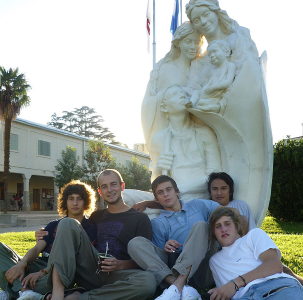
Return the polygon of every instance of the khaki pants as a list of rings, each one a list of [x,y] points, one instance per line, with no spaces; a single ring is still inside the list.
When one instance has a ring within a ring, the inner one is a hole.
[[[69,218],[65,218],[59,223],[55,241],[52,248],[48,263],[49,275],[48,285],[51,289],[52,279],[51,273],[54,266],[56,268],[63,283],[66,288],[72,286],[75,282],[89,291],[80,295],[79,300],[89,299],[90,300],[98,300],[102,299],[111,300],[125,300],[129,299],[138,300],[142,300],[146,299],[154,294],[156,287],[156,283],[154,277],[150,273],[136,269],[117,271],[106,273],[101,272],[96,274],[98,263],[97,256],[98,252],[92,245],[86,233],[78,221]]]
[[[12,297],[19,298],[18,290],[19,292],[23,287],[18,277],[13,283],[14,284],[9,284],[5,277],[5,273],[12,267],[16,265],[22,258],[13,250],[6,245],[0,242],[0,289],[7,291]],[[46,268],[47,263],[37,258],[34,262],[29,265],[29,269],[25,272],[25,276],[31,273],[37,272],[42,269]],[[48,275],[47,275],[38,280],[35,287],[34,291],[41,294],[45,294],[49,290],[46,284]]]
[[[167,263],[168,259],[167,254],[164,250],[157,247],[150,241],[142,237],[137,237],[131,240],[128,245],[128,251],[131,256],[141,268],[153,274],[156,280],[158,286],[166,276],[171,275],[176,276],[179,274],[186,275],[187,271],[186,269],[191,266],[191,270],[188,277],[188,281],[192,278],[191,283],[194,282],[194,285],[200,287],[207,287],[214,284],[214,282],[211,271],[209,267],[209,259],[213,251],[209,250],[208,236],[209,234],[209,227],[207,223],[201,221],[194,224],[183,246],[182,252],[176,261],[176,263],[171,270],[168,268]]]

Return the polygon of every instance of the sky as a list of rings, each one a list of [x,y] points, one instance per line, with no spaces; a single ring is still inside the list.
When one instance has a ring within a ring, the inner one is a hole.
[[[152,68],[152,51],[147,53],[146,22],[147,0],[84,0],[0,0],[0,26],[1,30],[0,55],[0,65],[7,69],[18,67],[20,72],[25,74],[28,82],[32,88],[29,92],[32,104],[21,111],[20,118],[46,125],[54,112],[61,116],[62,111],[70,111],[85,105],[95,109],[104,119],[103,126],[108,127],[116,136],[116,140],[126,144],[132,149],[134,143],[144,143],[140,114],[142,101]],[[220,0],[220,7],[241,25],[249,29],[259,51],[259,55],[266,50],[268,55],[267,74],[267,88],[270,116],[274,143],[288,136],[295,137],[302,135],[303,111],[302,82],[303,60],[299,60],[303,48],[302,37],[298,34],[303,22],[301,11],[298,6],[301,0],[278,1],[266,0]],[[156,0],[156,61],[161,60],[169,50],[172,37],[170,30],[171,17],[173,9],[173,0]],[[188,1],[182,0],[182,21],[188,20],[185,13],[185,5]]]

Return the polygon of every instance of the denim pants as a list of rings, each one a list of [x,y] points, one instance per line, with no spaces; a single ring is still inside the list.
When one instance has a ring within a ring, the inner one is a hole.
[[[240,298],[238,300],[284,300],[288,299],[291,300],[303,299],[303,288],[301,284],[297,280],[286,277],[278,277],[280,278],[271,279],[266,281],[259,284],[252,285],[246,293]],[[274,290],[279,289],[278,292]]]

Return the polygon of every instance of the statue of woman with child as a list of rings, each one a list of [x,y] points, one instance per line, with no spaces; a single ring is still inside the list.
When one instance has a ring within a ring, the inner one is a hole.
[[[186,12],[190,22],[185,22],[177,28],[171,45],[171,49],[164,58],[160,60],[152,72],[142,105],[142,124],[147,147],[150,152],[152,137],[158,132],[167,128],[169,123],[166,116],[161,109],[160,104],[167,89],[174,85],[181,86],[187,95],[186,106],[194,123],[208,126],[216,136],[221,157],[221,170],[211,170],[218,171],[223,170],[231,175],[236,181],[238,189],[235,193],[235,197],[246,201],[252,210],[255,221],[259,224],[263,221],[268,207],[271,184],[273,155],[272,150],[272,141],[265,84],[265,78],[266,52],[259,58],[257,49],[250,36],[249,30],[240,26],[221,9],[217,0],[190,0],[186,7]],[[207,52],[200,55],[203,36],[208,44]],[[179,149],[165,149],[172,153],[176,153]],[[153,167],[158,163],[153,161]]]

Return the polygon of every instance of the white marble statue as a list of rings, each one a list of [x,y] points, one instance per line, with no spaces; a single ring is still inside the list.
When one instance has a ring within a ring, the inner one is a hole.
[[[260,226],[266,214],[270,197],[272,173],[273,155],[272,140],[265,84],[266,52],[259,57],[257,49],[250,36],[249,30],[241,26],[221,9],[217,0],[190,0],[186,7],[186,12],[190,22],[184,23],[177,28],[170,51],[156,66],[152,72],[142,105],[142,125],[147,146],[152,159],[153,171],[153,178],[164,170],[176,180],[181,192],[181,199],[188,200],[194,197],[205,198],[205,177],[213,170],[223,170],[232,176],[236,185],[235,198],[246,201],[251,209],[256,223]],[[208,53],[200,54],[203,35],[208,43]],[[181,86],[185,93],[184,100],[180,101]],[[164,105],[160,108],[164,94]],[[192,107],[187,97],[191,97]],[[176,84],[180,87],[170,87]]]
[[[265,84],[266,52],[259,59],[256,47],[250,36],[249,30],[238,25],[236,21],[231,19],[225,11],[221,10],[217,0],[190,0],[186,7],[187,16],[197,31],[204,36],[209,44],[215,40],[225,40],[229,45],[231,49],[230,61],[236,65],[236,77],[224,95],[225,109],[223,113],[215,113],[211,110],[207,111],[206,106],[202,111],[198,109],[188,109],[212,128],[216,134],[220,145],[223,170],[230,174],[235,180],[237,188],[235,192],[235,198],[245,200],[250,206],[257,225],[261,224],[266,214],[270,196],[273,158],[272,139]],[[213,67],[208,55],[204,55],[192,65],[191,76],[188,81],[187,86],[197,90],[202,89],[208,81]]]
[[[196,90],[193,94],[191,98],[191,102],[194,107],[202,111],[212,112],[219,113],[223,114],[225,110],[226,105],[226,101],[222,100],[223,97],[226,92],[227,88],[230,86],[234,79],[236,74],[236,65],[229,61],[231,53],[231,49],[229,45],[226,41],[222,40],[214,40],[208,45],[207,49],[207,53],[210,59],[210,63],[215,67],[211,71],[209,81],[205,84],[201,90]]]
[[[206,182],[210,173],[214,171],[222,171],[220,151],[217,138],[212,129],[208,126],[194,123],[191,119],[186,107],[186,105],[189,101],[186,91],[177,85],[173,85],[165,90],[160,104],[160,108],[166,116],[168,121],[168,127],[154,134],[151,141],[151,151],[150,153],[152,162],[157,164],[153,167],[152,180],[162,174],[164,170],[167,171],[168,175],[175,179],[180,190],[182,200],[188,200],[196,198],[208,198],[207,186]]]
[[[199,57],[202,45],[202,36],[196,31],[191,23],[186,22],[178,27],[174,35],[174,39],[171,43],[171,49],[164,58],[159,61],[154,69],[151,73],[145,96],[142,105],[141,118],[144,135],[148,151],[150,151],[150,144],[152,136],[157,132],[167,127],[167,120],[163,112],[161,112],[159,102],[161,101],[164,90],[171,85],[176,84],[184,88],[187,84],[190,73],[190,68],[193,61],[198,59]]]

